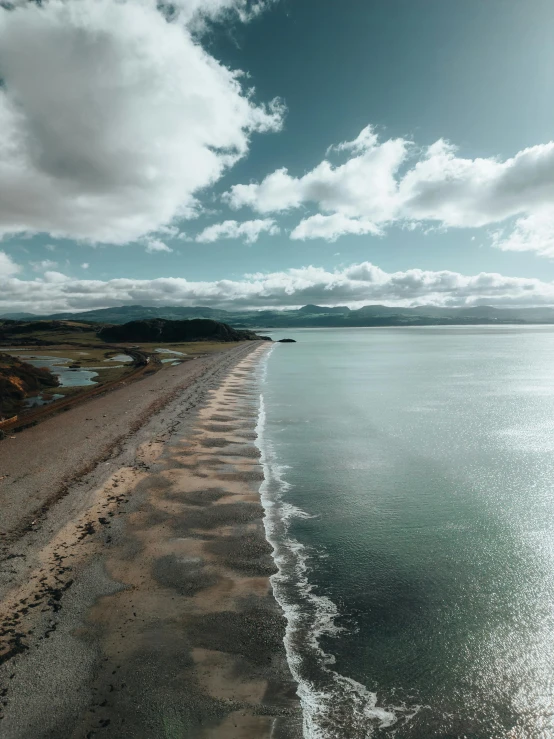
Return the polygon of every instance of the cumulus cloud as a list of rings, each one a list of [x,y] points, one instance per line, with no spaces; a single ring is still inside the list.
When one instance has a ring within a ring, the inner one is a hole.
[[[528,216],[516,219],[515,223],[511,229],[505,229],[497,231],[493,234],[493,245],[501,250],[510,251],[532,251],[541,256],[554,258],[554,208],[547,208],[543,210]]]
[[[347,234],[353,234],[360,235],[365,234],[382,235],[382,231],[372,222],[362,218],[358,219],[349,218],[341,213],[336,213],[332,215],[327,215],[317,214],[302,220],[293,230],[290,235],[292,240],[301,240],[321,238],[331,242],[336,241],[338,237]]]
[[[493,158],[462,158],[451,143],[440,140],[425,149],[417,149],[413,143],[404,139],[390,139],[380,142],[372,127],[366,127],[355,140],[330,148],[348,155],[345,162],[335,165],[326,159],[304,175],[296,178],[283,168],[271,173],[260,182],[233,186],[225,197],[233,209],[247,206],[260,213],[283,212],[305,205],[314,205],[320,211],[316,220],[303,220],[292,233],[295,238],[319,237],[333,240],[343,233],[356,233],[355,219],[359,222],[359,233],[376,233],[394,223],[412,227],[418,224],[443,228],[475,228],[494,225],[516,219],[515,224],[495,233],[493,244],[501,249],[534,251],[545,256],[554,256],[554,142],[530,147],[503,161]],[[335,217],[336,228],[318,228],[324,217]]]
[[[376,224],[394,219],[396,212],[397,184],[395,176],[406,156],[407,142],[400,139],[392,139],[379,144],[370,144],[366,137],[367,148],[360,154],[349,159],[342,165],[334,166],[327,160],[322,161],[317,167],[299,178],[291,176],[286,169],[280,169],[268,176],[260,184],[234,185],[225,197],[231,207],[236,208],[246,205],[260,213],[281,212],[296,208],[305,203],[315,203],[325,214],[339,213],[348,218],[363,218]]]
[[[16,3],[13,9],[0,6],[0,234],[38,232],[94,242],[127,243],[169,225],[176,219],[194,216],[198,208],[196,193],[217,180],[224,171],[247,153],[251,133],[279,130],[284,110],[277,100],[265,105],[255,103],[239,72],[231,71],[206,52],[191,33],[201,20],[232,12],[245,19],[264,5],[240,0],[185,0],[159,5],[153,0],[45,0],[41,3]]]
[[[145,240],[146,248],[146,252],[152,254],[157,253],[164,252],[168,253],[174,251],[158,238],[148,238]]]
[[[9,255],[2,251],[0,251],[0,281],[3,277],[7,277],[15,274],[20,271],[21,267],[13,261],[13,260]]]
[[[33,270],[38,272],[42,272],[51,270],[58,266],[57,262],[47,259],[45,260],[29,262]]]
[[[256,17],[270,5],[273,0],[174,0],[170,2],[164,2],[160,3],[161,8],[172,18],[177,19],[196,32],[202,32],[206,29],[208,21],[219,20],[236,17],[242,22],[247,22]]]
[[[424,156],[399,182],[398,195],[400,213],[415,220],[434,220],[445,226],[464,227],[479,227],[499,222],[516,215],[534,213],[551,205],[554,200],[554,142],[535,146],[518,152],[515,156],[502,162],[491,158],[466,159],[458,157],[453,146],[440,140],[427,149]]]
[[[240,280],[190,281],[184,278],[163,278],[144,280],[122,278],[105,281],[73,279],[55,271],[49,271],[33,280],[21,280],[5,272],[0,279],[0,312],[19,310],[47,313],[69,310],[79,310],[130,304],[163,305],[203,305],[228,308],[292,307],[310,303],[329,305],[345,304],[355,307],[369,303],[382,303],[401,306],[424,305],[451,306],[468,306],[482,304],[502,306],[529,306],[554,305],[554,283],[535,279],[509,277],[495,273],[464,275],[456,272],[413,269],[389,273],[368,261],[332,271],[313,266],[277,272],[244,275]]]
[[[242,239],[247,243],[251,244],[257,241],[261,233],[265,232],[270,235],[275,235],[279,233],[279,229],[273,219],[268,218],[247,221],[240,223],[234,220],[227,220],[221,223],[214,224],[206,228],[195,237],[195,241],[203,243],[211,243],[223,239]]]
[[[378,139],[377,135],[371,126],[367,125],[353,141],[348,141],[342,142],[337,145],[331,145],[327,150],[327,154],[333,151],[341,152],[342,151],[347,151],[362,152],[374,146],[378,143]]]

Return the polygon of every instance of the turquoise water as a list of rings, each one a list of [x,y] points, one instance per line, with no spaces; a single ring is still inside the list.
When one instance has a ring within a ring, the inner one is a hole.
[[[304,704],[306,737],[360,737],[508,739],[544,739],[554,736],[554,327],[427,327],[406,329],[296,330],[272,335],[295,337],[298,343],[273,346],[261,374],[262,411],[259,428],[266,478],[263,488],[268,536],[274,545],[280,570],[273,587],[288,616],[287,649]]]

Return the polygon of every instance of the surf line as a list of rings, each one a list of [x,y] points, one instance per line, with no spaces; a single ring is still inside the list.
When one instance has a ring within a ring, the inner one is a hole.
[[[286,501],[286,493],[291,488],[285,477],[286,466],[279,464],[275,450],[267,434],[267,420],[265,399],[263,391],[267,378],[269,361],[275,345],[266,354],[260,364],[258,379],[260,386],[258,418],[256,428],[256,445],[259,450],[264,479],[260,487],[260,497],[264,512],[264,524],[267,540],[271,544],[277,571],[270,579],[274,595],[286,618],[285,649],[290,670],[297,684],[303,713],[303,734],[306,739],[327,739],[341,734],[356,739],[366,739],[372,736],[374,728],[392,726],[397,720],[396,712],[377,707],[377,696],[361,684],[336,672],[331,667],[335,659],[320,647],[319,640],[323,635],[336,635],[343,630],[334,623],[339,614],[337,607],[329,598],[315,593],[308,576],[310,551],[288,532],[293,519],[310,518],[309,514]]]

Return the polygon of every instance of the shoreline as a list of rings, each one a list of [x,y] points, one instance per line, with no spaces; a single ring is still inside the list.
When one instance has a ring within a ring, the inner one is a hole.
[[[265,398],[262,384],[260,395],[256,445],[260,451],[260,460],[264,473],[264,479],[260,487],[260,499],[265,511],[264,524],[267,540],[271,544],[277,569],[270,577],[274,596],[287,621],[284,640],[288,666],[297,685],[297,693],[302,706],[303,735],[305,739],[346,736],[354,738],[373,736],[374,730],[389,728],[396,724],[403,709],[397,706],[393,709],[378,706],[378,695],[362,684],[336,670],[334,656],[324,650],[320,642],[326,636],[336,637],[342,630],[336,623],[341,614],[339,608],[327,595],[317,591],[310,581],[310,560],[314,553],[310,546],[298,540],[290,531],[293,521],[314,517],[293,502],[287,492],[291,487],[287,479],[288,466],[278,455],[266,426]],[[268,353],[263,360],[262,379],[267,371]]]
[[[6,690],[0,730],[7,739],[38,737],[199,737],[207,739],[296,738],[301,736],[300,705],[284,652],[285,620],[268,580],[276,570],[265,534],[259,488],[263,478],[255,439],[257,391],[254,369],[266,346],[255,345],[238,352],[207,381],[203,373],[189,383],[189,391],[205,379],[194,413],[180,394],[125,441],[111,463],[102,462],[104,481],[96,487],[81,480],[45,513],[41,528],[51,533],[29,532],[10,548],[17,584],[5,583],[4,616],[0,639],[10,642],[13,653],[0,667],[0,690]],[[27,540],[35,536],[34,552]],[[131,387],[140,393],[142,382]]]

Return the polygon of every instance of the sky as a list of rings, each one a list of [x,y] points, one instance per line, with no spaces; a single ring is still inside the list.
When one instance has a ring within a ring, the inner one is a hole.
[[[554,4],[549,0],[313,0],[137,0],[0,0],[0,313],[19,311],[46,313],[133,304],[259,308],[300,306],[307,302],[329,305],[554,305]]]

